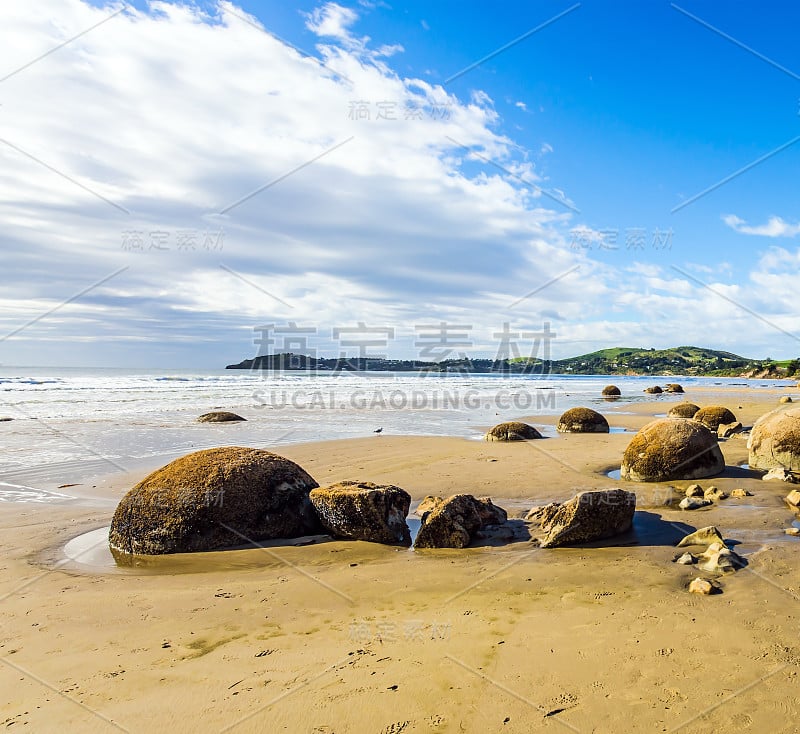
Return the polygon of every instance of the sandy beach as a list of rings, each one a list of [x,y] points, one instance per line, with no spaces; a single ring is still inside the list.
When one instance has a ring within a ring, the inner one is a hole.
[[[84,486],[56,489],[85,499],[65,503],[0,504],[0,723],[11,731],[73,732],[278,732],[397,734],[415,732],[794,732],[800,730],[796,692],[800,647],[797,630],[800,573],[797,538],[783,532],[796,519],[784,501],[788,484],[763,481],[747,467],[746,440],[737,436],[721,442],[727,471],[700,484],[753,492],[691,513],[676,508],[687,482],[637,484],[610,478],[634,432],[667,409],[665,399],[638,403],[610,403],[604,412],[613,428],[610,434],[562,435],[525,443],[496,444],[458,438],[386,436],[283,446],[278,452],[302,465],[321,485],[353,478],[399,485],[417,501],[429,494],[489,496],[518,519],[533,505],[567,499],[584,489],[622,487],[637,494],[637,512],[631,533],[579,548],[539,549],[528,540],[456,550],[418,551],[366,543],[327,540],[168,558],[138,567],[118,568],[109,563],[103,542],[76,560],[65,557],[64,546],[76,537],[108,526],[116,503],[147,472],[111,475]],[[685,589],[697,568],[675,564],[676,544],[688,531],[715,524],[748,565],[720,580],[722,594],[698,597]],[[788,390],[709,389],[688,392],[686,398],[700,405],[725,404],[748,427]],[[556,417],[531,417],[536,425],[554,424]]]

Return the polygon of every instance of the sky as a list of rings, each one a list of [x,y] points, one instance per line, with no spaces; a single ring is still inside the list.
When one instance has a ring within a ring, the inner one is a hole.
[[[494,357],[533,354],[567,357],[611,346],[658,348],[691,344],[776,360],[800,356],[800,310],[796,294],[800,265],[800,54],[796,41],[800,7],[786,2],[555,2],[272,2],[106,2],[82,0],[34,0],[0,5],[0,215],[4,277],[0,303],[0,365],[216,368],[265,352],[304,351],[321,356],[376,354],[397,358]]]

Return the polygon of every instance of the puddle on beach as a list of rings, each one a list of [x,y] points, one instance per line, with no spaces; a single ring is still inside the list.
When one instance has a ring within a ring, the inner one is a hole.
[[[614,469],[609,471],[605,474],[610,478],[616,480],[621,480],[621,469]]]
[[[632,432],[627,429],[628,428],[622,427],[617,427],[611,426],[609,429],[609,433],[621,433]]]
[[[64,558],[60,566],[87,573],[156,574],[200,573],[229,570],[245,570],[285,565],[271,550],[275,548],[322,544],[334,541],[327,535],[273,541],[258,548],[251,547],[235,548],[217,551],[150,556],[140,555],[112,554],[108,541],[109,527],[103,527],[78,536],[67,542],[63,549]],[[420,528],[421,519],[409,515],[407,521],[413,545]],[[407,550],[401,546],[383,546],[393,550]]]

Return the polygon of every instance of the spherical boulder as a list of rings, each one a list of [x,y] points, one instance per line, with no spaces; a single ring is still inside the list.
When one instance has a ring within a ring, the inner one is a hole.
[[[660,394],[663,392],[660,386],[651,386],[644,389],[643,392],[650,394]]]
[[[667,383],[664,388],[665,392],[672,393],[684,393],[684,389],[680,384],[676,383]]]
[[[748,463],[751,468],[765,470],[783,468],[792,471],[800,471],[800,408],[792,405],[774,410],[760,417],[753,426],[748,441],[749,456]]]
[[[505,422],[495,426],[486,433],[484,437],[486,441],[516,441],[538,439],[542,438],[541,433],[533,427],[523,422]]]
[[[344,481],[330,486],[312,489],[309,497],[323,525],[336,537],[387,544],[411,545],[410,533],[406,521],[412,497],[404,490],[392,485],[379,485],[369,482]]]
[[[557,426],[557,431],[563,433],[609,433],[609,425],[605,417],[596,411],[589,408],[581,407],[577,407],[565,411],[560,417]]]
[[[693,416],[694,420],[699,421],[713,431],[717,431],[721,424],[726,424],[735,423],[737,420],[734,414],[728,409],[723,406],[710,406],[702,408]]]
[[[693,418],[700,409],[699,406],[689,402],[682,402],[684,403],[679,403],[670,408],[667,414],[670,417]]]
[[[621,478],[632,481],[651,482],[692,479],[713,476],[723,471],[725,464],[716,435],[698,421],[681,418],[657,419],[644,426],[633,438],[624,453],[621,469]]]
[[[226,411],[214,411],[202,415],[197,418],[197,422],[204,423],[212,423],[235,422],[246,421],[246,419],[234,413]]]
[[[620,388],[615,385],[606,385],[602,391],[602,395],[607,397],[610,396],[620,396],[621,392]]]
[[[275,538],[290,538],[321,532],[321,525],[309,498],[309,491],[318,486],[314,479],[294,462],[266,450],[240,447],[221,447],[194,452],[178,459],[150,474],[124,496],[115,511],[109,535],[111,549],[122,553],[152,555],[213,550]]]

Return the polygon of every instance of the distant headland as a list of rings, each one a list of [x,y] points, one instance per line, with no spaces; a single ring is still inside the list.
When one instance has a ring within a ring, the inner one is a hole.
[[[351,357],[323,358],[300,354],[284,353],[259,356],[226,366],[226,369],[287,371],[293,370],[334,372],[350,371],[497,373],[533,374],[628,375],[671,375],[730,376],[748,378],[790,378],[800,374],[800,360],[751,359],[729,352],[691,346],[680,346],[661,350],[640,348],[614,347],[560,360],[545,360],[527,357],[507,359],[493,359],[460,357],[435,361],[386,359],[371,357]]]

